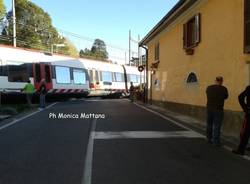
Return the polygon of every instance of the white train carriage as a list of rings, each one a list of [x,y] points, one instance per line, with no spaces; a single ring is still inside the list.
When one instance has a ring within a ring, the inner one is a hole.
[[[36,52],[12,47],[0,46],[0,90],[6,93],[20,93],[23,88],[29,79],[32,82],[37,90],[43,77],[46,81],[46,86],[48,90],[49,94],[74,94],[87,95],[89,91],[89,79],[87,71],[83,63],[78,60],[68,57],[57,55],[52,56],[41,52]]]
[[[121,65],[108,63],[104,62],[90,60],[82,59],[81,60],[85,65],[88,70],[90,79],[90,96],[100,96],[107,95],[111,93],[117,92],[121,93],[126,92],[125,84],[124,71],[123,67]]]
[[[121,95],[128,95],[128,90],[130,86],[130,82],[133,82],[135,86],[136,86],[142,83],[144,78],[142,74],[138,71],[137,67],[119,65],[105,62],[94,61],[92,60],[81,59],[80,61],[84,62],[85,67],[87,68],[89,73],[90,79],[90,96],[101,96],[108,95],[116,93],[118,96]]]
[[[136,86],[144,82],[142,73],[138,71],[137,67],[126,66],[88,59],[80,59],[59,55],[51,55],[40,52],[4,46],[0,46],[0,90],[8,93],[15,92],[20,93],[29,79],[32,82],[37,90],[43,77],[46,81],[46,84],[49,94],[77,94],[86,95],[90,92],[90,96],[102,96],[116,93],[119,95],[127,95],[131,81]]]

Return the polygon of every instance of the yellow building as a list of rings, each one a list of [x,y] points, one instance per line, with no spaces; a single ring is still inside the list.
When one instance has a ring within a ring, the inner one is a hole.
[[[250,78],[250,53],[250,17],[250,0],[180,0],[175,6],[144,38],[140,43],[140,46],[148,47],[148,59],[147,66],[149,71],[148,78],[149,83],[148,96],[149,100],[154,104],[163,106],[168,109],[190,115],[205,121],[206,111],[206,87],[214,83],[215,77],[219,75],[224,77],[224,85],[228,88],[229,94],[229,98],[225,103],[225,115],[223,127],[224,134],[238,136],[241,123],[242,114],[238,101],[238,95],[249,84]]]

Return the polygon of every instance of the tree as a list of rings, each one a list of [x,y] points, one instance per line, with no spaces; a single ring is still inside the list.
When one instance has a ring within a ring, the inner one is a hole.
[[[84,50],[80,50],[79,55],[81,57],[88,57],[97,59],[105,61],[107,61],[108,57],[108,52],[106,50],[106,45],[104,41],[99,39],[95,39],[93,44],[91,48],[91,50],[90,50],[86,48]]]
[[[100,39],[95,39],[91,49],[91,51],[95,57],[106,60],[107,58],[108,60],[108,52],[106,50],[106,45],[104,41]]]
[[[63,38],[64,41],[63,41],[62,45],[65,45],[56,49],[56,52],[68,55],[75,57],[78,57],[78,52],[75,46],[74,45],[69,39]]]
[[[16,27],[17,45],[20,47],[32,48],[41,49],[48,49],[53,41],[53,39],[57,39],[58,35],[56,29],[52,26],[51,19],[48,13],[45,12],[39,7],[33,3],[27,0],[16,0],[15,2],[16,16]],[[8,35],[5,36],[12,37],[13,33],[12,11],[13,10],[9,11],[7,16],[8,24],[5,29]]]
[[[16,26],[17,46],[21,47],[38,49],[50,51],[54,45],[60,44],[64,44],[66,46],[62,48],[57,48],[59,52],[65,54],[74,56],[79,55],[74,45],[70,41],[59,35],[59,34],[54,26],[53,28],[51,16],[41,8],[34,3],[28,0],[16,0],[15,4],[16,12]],[[7,17],[8,23],[2,33],[6,38],[11,38],[13,34],[12,15],[12,11],[8,11]],[[12,44],[10,40],[8,44]]]
[[[79,57],[82,57],[80,58],[84,57],[84,51],[81,49],[79,53]]]
[[[6,12],[5,6],[4,5],[3,0],[0,0],[0,20],[3,18]]]

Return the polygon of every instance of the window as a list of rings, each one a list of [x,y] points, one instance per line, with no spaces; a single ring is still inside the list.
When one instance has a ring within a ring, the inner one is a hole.
[[[11,82],[27,82],[29,80],[29,76],[28,69],[26,64],[23,64],[19,65],[9,65],[8,68],[8,81]]]
[[[93,70],[89,70],[89,74],[90,80],[92,83],[94,79],[93,74],[94,76],[93,71]]]
[[[135,75],[131,74],[130,77],[130,82],[137,83],[141,82],[140,81],[140,76],[139,75]]]
[[[115,81],[118,82],[124,82],[124,77],[123,73],[115,73]]]
[[[49,65],[45,65],[45,79],[47,83],[51,83],[51,79],[50,66]]]
[[[112,82],[112,73],[110,72],[103,71],[102,74],[102,80],[105,82]]]
[[[40,64],[35,64],[35,80],[38,84],[41,80],[41,68]]]
[[[160,50],[160,46],[158,42],[155,46],[155,61],[159,62],[159,56],[160,52],[159,54]]]
[[[70,72],[70,68],[66,67],[58,66],[55,67],[56,73],[56,82],[60,84],[67,84],[71,83]]]
[[[183,48],[187,50],[192,48],[198,45],[200,41],[200,14],[198,14],[193,17],[186,23],[183,26]]]
[[[95,71],[95,76],[96,82],[99,82],[100,81],[99,76],[99,75],[98,71]]]
[[[86,84],[86,76],[84,71],[82,70],[73,69],[73,72],[74,84],[80,84],[78,85],[85,84]]]
[[[190,73],[188,77],[186,82],[189,83],[197,83],[198,82],[196,74],[192,72],[193,73]]]
[[[244,9],[245,9],[244,18],[244,52],[246,53],[250,53],[250,0],[245,0]]]
[[[4,65],[0,66],[0,76],[8,76],[8,66],[7,65]]]

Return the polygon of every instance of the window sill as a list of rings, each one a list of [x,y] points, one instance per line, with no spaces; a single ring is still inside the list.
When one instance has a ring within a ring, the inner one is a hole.
[[[151,64],[156,64],[160,63],[160,60],[156,60]]]
[[[194,49],[192,48],[188,48],[190,49],[185,49],[186,55],[194,55]]]

